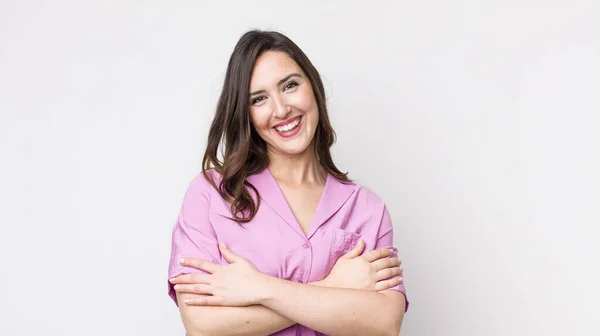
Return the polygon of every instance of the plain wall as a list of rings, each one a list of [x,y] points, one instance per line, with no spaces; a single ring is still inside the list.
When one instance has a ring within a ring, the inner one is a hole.
[[[249,28],[272,28],[289,35],[307,54],[324,77],[332,122],[339,138],[332,151],[339,167],[386,199],[395,224],[395,242],[401,254],[411,306],[400,334],[408,336],[600,335],[597,303],[600,298],[600,275],[597,267],[600,209],[600,1],[318,1],[0,1],[0,335],[184,335],[178,311],[165,292],[171,232],[187,184],[199,171],[205,140],[229,56],[238,37]]]

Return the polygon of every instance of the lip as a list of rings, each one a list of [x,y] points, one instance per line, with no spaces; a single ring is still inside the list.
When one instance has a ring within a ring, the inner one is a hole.
[[[298,117],[294,117],[287,120],[283,122],[277,124],[272,127],[276,128],[274,127],[280,127],[288,124],[295,121],[297,119],[301,117],[302,116],[296,116]]]
[[[277,131],[274,127],[273,129],[280,137],[285,138],[289,138],[295,136],[302,129],[304,121],[303,119],[300,119],[299,123],[296,127],[296,128],[291,131],[287,132],[282,132],[284,133]],[[280,125],[285,125],[301,117],[299,116],[300,117],[293,118],[283,123],[277,124]]]

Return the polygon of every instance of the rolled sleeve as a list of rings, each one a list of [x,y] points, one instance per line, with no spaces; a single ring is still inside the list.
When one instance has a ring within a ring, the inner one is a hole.
[[[181,258],[197,258],[214,262],[218,264],[221,258],[215,233],[209,220],[210,202],[210,190],[211,186],[201,173],[199,176],[194,179],[186,191],[179,215],[172,231],[172,238],[171,253],[168,271],[168,279],[184,274],[193,273],[205,273],[204,271],[183,266],[179,263]],[[172,284],[168,283],[168,293],[177,305],[176,294],[173,288]]]
[[[393,245],[393,228],[390,216],[386,206],[384,206],[381,221],[378,238],[376,244],[375,249],[389,248],[392,252],[392,257],[398,257],[397,253],[397,249]],[[389,290],[395,290],[403,293],[405,297],[406,303],[406,307],[405,311],[408,310],[409,303],[407,298],[406,289],[403,282],[395,286],[388,289]]]

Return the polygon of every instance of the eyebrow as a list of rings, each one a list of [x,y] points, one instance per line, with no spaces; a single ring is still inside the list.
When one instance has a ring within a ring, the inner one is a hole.
[[[288,75],[279,81],[278,82],[277,84],[278,86],[289,80],[289,79],[293,77],[297,77],[302,78],[302,76],[298,73],[293,73]],[[252,92],[251,91],[250,96],[252,96],[267,92],[264,90],[259,90],[257,91]]]

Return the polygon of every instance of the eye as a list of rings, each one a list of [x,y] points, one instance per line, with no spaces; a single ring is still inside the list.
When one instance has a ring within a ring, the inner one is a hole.
[[[254,105],[264,100],[265,99],[267,98],[263,96],[259,96],[252,99],[251,104]]]
[[[292,81],[290,82],[284,86],[284,91],[291,89],[298,86],[299,85],[296,81]]]

